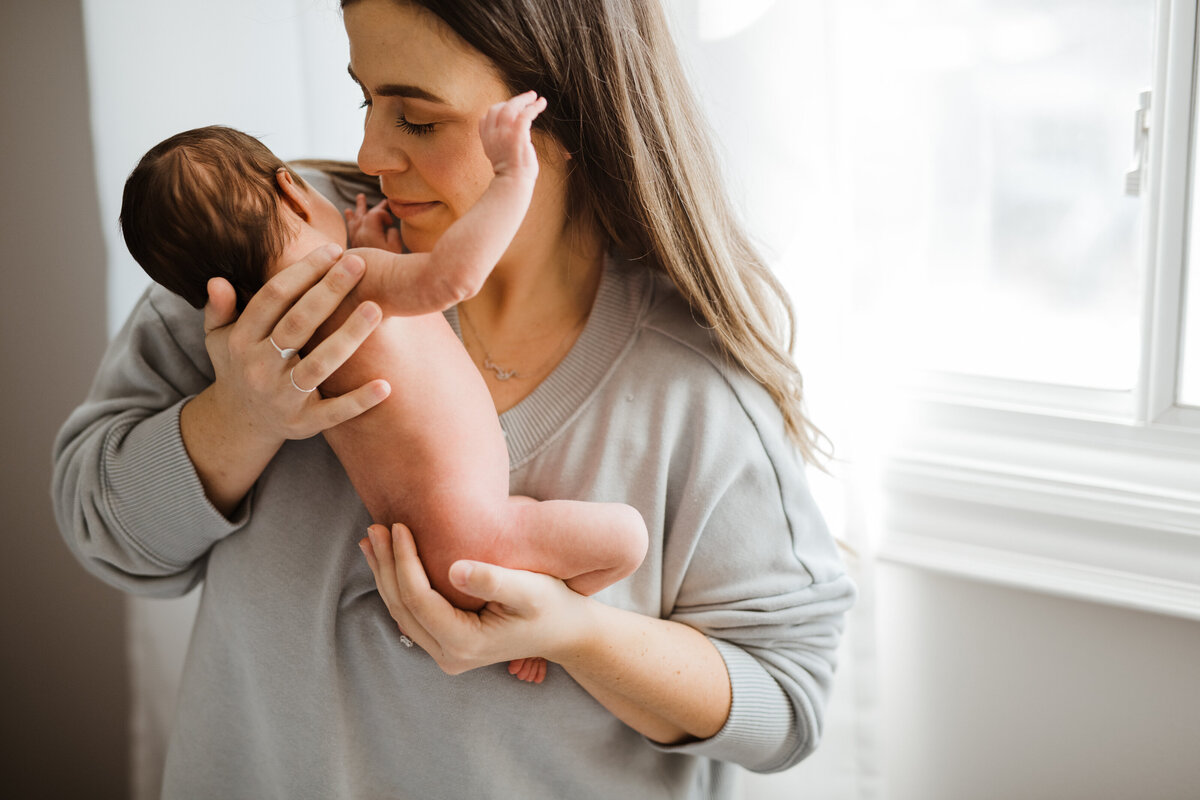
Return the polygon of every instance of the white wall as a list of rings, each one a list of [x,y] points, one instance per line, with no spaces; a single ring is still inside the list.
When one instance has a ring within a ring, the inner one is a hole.
[[[349,57],[337,0],[208,0],[202,3],[176,0],[82,0],[87,34],[89,81],[93,104],[91,109],[102,217],[108,244],[110,331],[120,325],[148,280],[127,252],[117,227],[122,186],[130,170],[148,148],[176,132],[204,125],[225,124],[256,136],[284,159],[320,156],[354,160],[360,139],[362,115],[357,109],[361,94],[344,71]],[[82,125],[90,112],[86,107],[78,109]]]
[[[888,800],[1194,800],[1200,796],[1200,623],[1180,619],[977,583],[901,566],[882,565],[878,570],[879,686],[883,712],[879,731],[884,750],[883,782]]]

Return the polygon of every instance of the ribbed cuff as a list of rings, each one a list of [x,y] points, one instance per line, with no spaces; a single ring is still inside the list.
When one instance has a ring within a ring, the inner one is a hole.
[[[248,517],[248,503],[243,503],[235,519],[229,520],[210,503],[182,441],[179,418],[185,399],[154,415],[113,429],[105,442],[104,460],[106,500],[123,534],[145,557],[165,567],[180,567],[188,565],[204,554],[214,543],[239,529]]]
[[[743,649],[722,640],[709,637],[724,660],[730,676],[732,691],[732,703],[729,717],[721,730],[709,739],[671,746],[649,742],[659,751],[702,756],[737,763],[751,770],[769,771],[787,763],[799,740],[792,703],[778,683],[757,660]]]

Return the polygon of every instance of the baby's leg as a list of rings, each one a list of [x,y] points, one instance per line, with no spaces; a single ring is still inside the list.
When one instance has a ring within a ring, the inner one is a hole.
[[[390,397],[358,417],[323,432],[374,521],[389,525],[401,521],[411,529],[432,586],[460,608],[479,608],[483,602],[466,595],[449,583],[448,568],[456,559],[490,560],[508,502],[508,457],[495,409],[485,384],[445,319],[438,315],[386,318],[354,355],[320,387],[325,395],[341,393],[375,378],[386,378],[393,388]]]
[[[648,544],[647,527],[638,511],[625,504],[559,500],[535,501],[522,497],[510,497],[510,516],[506,526],[504,547],[511,550],[510,562],[520,562],[522,568],[559,577],[580,594],[591,595],[633,573],[644,559]]]
[[[644,559],[648,544],[646,527],[640,514],[634,508],[623,504],[552,500],[540,502],[524,497],[509,497],[512,527],[505,538],[507,547],[512,547],[525,563],[524,568],[563,578],[569,587],[581,594],[590,595],[634,572]],[[540,657],[511,660],[509,673],[526,682],[541,683],[546,675],[546,661]]]

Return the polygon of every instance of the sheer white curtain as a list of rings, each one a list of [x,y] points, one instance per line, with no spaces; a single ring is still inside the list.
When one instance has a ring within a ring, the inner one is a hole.
[[[864,594],[850,622],[824,744],[816,756],[785,775],[747,777],[746,797],[761,800],[786,797],[859,798],[876,797],[873,704],[870,564],[868,453],[863,449],[882,418],[863,401],[872,372],[858,356],[860,322],[853,314],[854,275],[844,267],[839,171],[832,110],[838,102],[831,79],[831,37],[834,3],[828,0],[799,3],[670,0],[667,4],[681,46],[723,148],[730,185],[746,217],[796,301],[799,322],[798,357],[810,387],[810,412],[838,444],[837,478],[812,475],[818,497],[837,535],[860,552],[854,566]],[[360,139],[359,93],[345,75],[346,47],[335,0],[84,0],[98,178],[108,243],[110,331],[119,327],[147,280],[126,253],[116,222],[124,179],[143,152],[166,136],[191,127],[220,122],[256,135],[284,158],[315,156],[353,159]],[[164,747],[198,593],[178,601],[130,600],[128,609],[135,799],[156,797]]]

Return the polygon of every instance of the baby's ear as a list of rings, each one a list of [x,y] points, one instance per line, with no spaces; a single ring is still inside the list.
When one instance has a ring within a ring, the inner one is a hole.
[[[280,167],[275,174],[277,186],[282,197],[292,211],[303,220],[307,222],[311,215],[311,208],[307,192],[298,185],[287,168]]]

